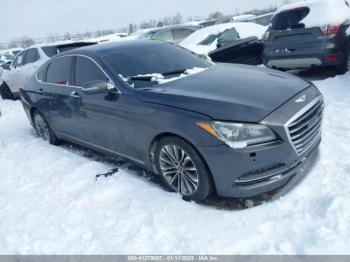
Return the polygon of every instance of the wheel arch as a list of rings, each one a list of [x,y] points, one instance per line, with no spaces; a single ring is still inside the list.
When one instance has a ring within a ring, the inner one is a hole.
[[[202,154],[193,143],[186,138],[180,135],[170,132],[165,132],[157,135],[153,138],[151,143],[149,147],[149,159],[153,172],[158,173],[155,162],[155,152],[158,144],[161,140],[162,139],[168,137],[176,137],[181,139],[190,144],[193,148],[203,160],[207,169],[209,172],[210,177],[213,187],[214,192],[216,193],[216,185],[215,180],[213,177],[211,170]]]

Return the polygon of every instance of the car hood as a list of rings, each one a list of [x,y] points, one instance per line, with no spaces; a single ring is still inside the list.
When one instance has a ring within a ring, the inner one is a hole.
[[[217,64],[206,71],[173,81],[156,87],[144,89],[138,91],[138,97],[141,101],[164,105],[203,114],[215,120],[249,122],[258,122],[309,86],[309,83],[297,77],[288,74],[273,70],[251,66],[227,64]]]

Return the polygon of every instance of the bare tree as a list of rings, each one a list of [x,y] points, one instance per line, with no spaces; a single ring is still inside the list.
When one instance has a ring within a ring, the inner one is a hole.
[[[218,11],[211,13],[208,18],[211,19],[219,19],[224,17],[223,13]]]
[[[176,15],[172,16],[171,21],[172,19],[171,24],[174,25],[181,24],[183,21],[183,17],[180,13],[176,13]]]
[[[130,35],[132,33],[138,30],[136,29],[138,28],[137,25],[135,25],[131,23],[130,25],[129,23],[129,30],[128,31]]]

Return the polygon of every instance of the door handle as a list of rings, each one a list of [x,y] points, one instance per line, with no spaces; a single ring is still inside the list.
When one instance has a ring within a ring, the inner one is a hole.
[[[76,98],[80,98],[80,94],[79,96],[78,92],[74,91],[72,91],[69,96],[72,97]]]
[[[43,88],[39,88],[38,91],[39,94],[42,94],[44,92]]]

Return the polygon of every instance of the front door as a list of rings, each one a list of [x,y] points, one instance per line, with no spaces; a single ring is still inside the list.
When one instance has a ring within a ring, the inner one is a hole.
[[[107,150],[120,153],[121,148],[120,125],[122,118],[119,116],[122,111],[118,108],[120,95],[117,91],[94,94],[87,94],[83,92],[83,88],[87,83],[95,81],[101,81],[112,82],[109,78],[97,64],[95,61],[87,57],[77,56],[75,62],[75,68],[74,72],[75,78],[75,84],[80,90],[80,110],[79,114],[84,122],[85,129],[83,140],[96,147]]]

